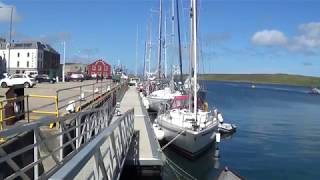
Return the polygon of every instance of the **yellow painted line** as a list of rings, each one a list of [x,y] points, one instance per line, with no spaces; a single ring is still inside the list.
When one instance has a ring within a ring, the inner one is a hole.
[[[42,98],[47,98],[56,99],[57,97],[58,96],[54,96],[40,95],[30,94],[29,97],[33,97]]]
[[[31,113],[35,113],[44,114],[52,114],[56,115],[57,113],[58,112],[46,111],[33,110],[32,112],[31,110]]]
[[[11,117],[4,118],[3,121],[5,121],[15,118],[17,116],[9,116]],[[21,116],[22,116],[22,115],[21,114]]]

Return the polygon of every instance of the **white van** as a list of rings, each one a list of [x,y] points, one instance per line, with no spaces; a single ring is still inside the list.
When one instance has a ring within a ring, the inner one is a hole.
[[[34,78],[38,75],[38,71],[34,71],[30,70],[31,71],[27,70],[23,73],[25,74],[32,77],[33,78]]]

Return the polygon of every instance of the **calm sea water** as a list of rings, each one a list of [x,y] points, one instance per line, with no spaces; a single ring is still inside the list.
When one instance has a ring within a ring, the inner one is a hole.
[[[231,136],[222,140],[219,146],[220,157],[217,161],[214,157],[215,150],[214,146],[196,160],[189,160],[183,157],[177,152],[170,148],[165,149],[165,155],[193,176],[199,179],[214,179],[220,170],[226,166],[238,173],[247,179],[288,179],[292,180],[297,179],[320,179],[320,96],[310,95],[307,88],[300,87],[273,85],[256,85],[256,88],[251,88],[251,84],[222,82],[205,82],[208,90],[207,98],[210,105],[218,107],[224,116],[225,122],[235,123],[238,127],[237,132]],[[178,179],[169,167],[165,167],[163,179]]]

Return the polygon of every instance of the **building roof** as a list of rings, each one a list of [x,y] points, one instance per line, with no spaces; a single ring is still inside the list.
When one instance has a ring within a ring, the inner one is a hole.
[[[94,65],[99,62],[101,62],[105,64],[110,66],[111,65],[102,59],[99,59],[90,64],[88,65]]]
[[[20,42],[15,42],[11,43],[10,49],[39,49],[51,52],[56,54],[60,54],[57,51],[48,44],[45,44],[38,41],[24,41]],[[7,42],[5,41],[1,41],[1,37],[0,39],[0,49],[6,49],[7,46]]]
[[[5,43],[6,41],[6,39],[5,38],[1,38],[0,36],[0,43]]]

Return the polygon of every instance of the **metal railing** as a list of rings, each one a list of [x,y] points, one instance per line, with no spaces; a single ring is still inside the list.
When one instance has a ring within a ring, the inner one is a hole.
[[[7,99],[3,100],[0,101],[0,131],[3,130],[6,125],[7,124],[12,125],[17,121],[21,120],[21,119],[25,120],[28,122],[35,119],[31,115],[54,115],[54,117],[58,117],[58,104],[57,97],[55,96],[48,96],[31,94],[29,95],[21,96]],[[35,108],[31,108],[29,104],[37,102],[32,100],[36,100],[38,99],[48,99],[53,101],[47,105],[42,106]],[[52,108],[48,110],[48,109],[45,110],[43,109],[50,105]],[[11,111],[12,112],[7,112],[7,111]]]
[[[100,81],[100,82],[82,85],[67,88],[56,90],[56,95],[58,99],[58,110],[59,114],[61,114],[65,113],[64,109],[68,107],[70,104],[74,104],[76,107],[76,111],[81,111],[83,105],[92,103],[94,101],[100,97],[111,91],[113,91],[116,86],[110,81],[106,81],[104,82]]]
[[[84,147],[107,128],[115,108],[110,98],[102,107],[86,111],[78,112],[67,120],[63,117],[59,117],[58,120],[49,116],[41,119],[37,121],[33,121],[29,123],[14,126],[0,131],[0,137],[4,137],[8,140],[0,145],[0,166],[3,170],[0,174],[0,179],[14,179],[19,177],[23,179],[36,179],[40,178],[47,179],[53,174]],[[60,123],[59,131],[48,131],[48,124],[56,122]]]
[[[87,179],[91,178],[96,179],[119,179],[122,171],[129,148],[134,131],[134,110],[132,109],[125,113],[107,128],[105,129],[95,138],[82,149],[69,161],[62,166],[57,172],[52,175],[49,179],[53,180],[68,179]]]
[[[0,101],[0,131],[4,129],[7,124],[13,125],[17,119],[19,120],[23,119],[29,122],[33,120],[39,119],[44,116],[53,115],[57,118],[66,114],[65,108],[71,104],[75,104],[74,112],[78,112],[82,110],[85,106],[91,105],[91,107],[98,107],[106,101],[102,101],[108,99],[106,98],[102,98],[110,92],[112,99],[114,95],[113,92],[118,90],[123,91],[127,85],[126,83],[122,83],[118,86],[117,86],[109,81],[104,82],[96,83],[72,87],[58,90],[55,96],[37,95],[34,94],[6,99]],[[46,99],[45,102],[39,105],[39,99]],[[12,111],[12,113],[8,113],[5,111]],[[124,93],[117,93],[119,97],[119,95]],[[95,103],[96,101],[101,104]],[[100,98],[102,100],[97,101]],[[8,104],[11,107],[7,107]]]

